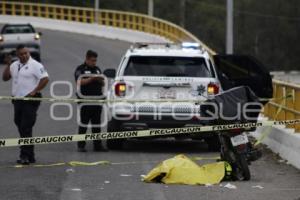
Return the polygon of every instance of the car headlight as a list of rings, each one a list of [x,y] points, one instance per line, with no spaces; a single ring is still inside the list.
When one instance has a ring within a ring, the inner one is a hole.
[[[40,36],[37,32],[34,37],[35,40],[39,40],[40,38]]]

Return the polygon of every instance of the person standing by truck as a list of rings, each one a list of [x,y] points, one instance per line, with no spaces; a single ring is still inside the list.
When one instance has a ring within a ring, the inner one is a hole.
[[[77,92],[76,94],[79,99],[90,98],[101,98],[102,94],[102,88],[104,85],[104,79],[101,75],[101,71],[99,67],[96,66],[98,54],[95,51],[89,50],[86,53],[85,62],[77,67],[75,71],[75,79],[77,86]],[[80,116],[78,132],[80,134],[84,134],[86,133],[89,122],[91,123],[92,133],[100,133],[101,129],[100,125],[101,123],[101,119],[102,105],[95,105],[95,103],[91,104],[83,103],[79,103],[79,110]],[[106,151],[103,146],[101,140],[94,140],[93,143],[94,147],[94,151]],[[85,145],[86,147],[86,141],[81,141],[77,143],[78,151],[81,152],[86,152]]]

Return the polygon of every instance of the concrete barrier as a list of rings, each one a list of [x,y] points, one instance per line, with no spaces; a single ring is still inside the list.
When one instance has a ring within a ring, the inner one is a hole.
[[[272,130],[266,130],[270,127],[261,127],[256,130],[257,131],[250,133],[256,138],[260,138],[261,135],[267,132],[269,132],[268,136],[262,141],[262,143],[267,145],[273,152],[277,153],[290,164],[299,169],[300,169],[300,133],[295,133],[295,131],[296,130],[287,128],[284,126],[278,126],[274,127],[271,127],[271,129]],[[265,118],[263,118],[263,120],[268,120]]]

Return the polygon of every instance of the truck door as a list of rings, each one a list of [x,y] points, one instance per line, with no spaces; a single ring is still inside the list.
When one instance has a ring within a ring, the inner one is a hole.
[[[238,86],[249,86],[256,95],[261,98],[272,98],[273,95],[272,78],[268,69],[261,63],[253,57],[245,55],[214,55],[213,59],[216,66],[216,69],[223,89],[226,90]]]

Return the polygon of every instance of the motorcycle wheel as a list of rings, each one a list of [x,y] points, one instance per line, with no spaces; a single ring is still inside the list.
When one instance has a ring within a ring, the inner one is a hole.
[[[250,180],[251,176],[250,170],[248,164],[247,160],[245,155],[237,155],[237,161],[238,169],[239,167],[242,173],[243,179],[243,180],[247,181]]]
[[[230,150],[228,151],[224,151],[224,149],[221,149],[221,160],[227,161],[231,165],[233,170],[232,175],[232,179],[235,180],[243,180],[247,181],[250,180],[251,176],[251,175],[247,160],[245,155],[237,154]]]

